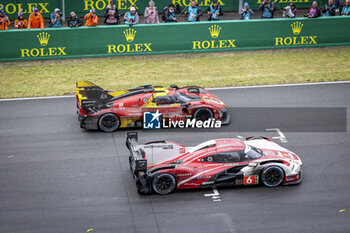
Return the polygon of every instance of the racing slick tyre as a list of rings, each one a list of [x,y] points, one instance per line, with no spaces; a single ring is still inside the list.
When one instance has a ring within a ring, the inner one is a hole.
[[[162,195],[168,194],[174,191],[176,187],[176,182],[175,178],[171,174],[165,173],[161,174],[160,174],[154,177],[152,181],[152,188],[155,193]]]
[[[117,115],[116,115],[112,113],[107,113],[103,115],[99,118],[98,124],[99,128],[99,129],[103,131],[108,133],[113,132],[118,129],[119,125],[120,125],[120,121]]]
[[[284,179],[284,172],[282,168],[278,166],[274,165],[272,165],[264,168],[261,173],[261,181],[266,187],[270,187],[271,188],[276,187],[283,183]]]
[[[197,120],[198,121],[205,121],[209,119],[213,119],[213,114],[211,110],[207,108],[201,108],[197,110],[196,110],[194,114],[193,113],[193,118]]]

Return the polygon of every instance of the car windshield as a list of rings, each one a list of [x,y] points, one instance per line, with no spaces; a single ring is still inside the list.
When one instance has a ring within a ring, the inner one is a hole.
[[[210,140],[205,142],[204,142],[190,149],[189,152],[192,153],[196,151],[201,150],[207,148],[209,148],[216,145],[216,140]]]
[[[181,94],[178,90],[175,94],[175,96],[178,101],[178,102],[182,103],[186,103],[190,102],[190,99]]]
[[[248,160],[252,160],[260,158],[262,155],[262,153],[260,149],[250,146],[247,146],[246,150],[245,148],[245,157],[248,158],[250,159]]]

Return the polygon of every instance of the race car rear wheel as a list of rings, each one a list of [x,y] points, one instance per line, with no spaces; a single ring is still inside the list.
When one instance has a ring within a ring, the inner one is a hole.
[[[265,186],[270,187],[276,187],[283,183],[284,177],[284,172],[282,168],[278,166],[273,165],[264,168],[261,173],[261,181]]]
[[[160,174],[154,177],[152,181],[152,187],[154,192],[158,194],[163,195],[168,194],[174,191],[176,187],[176,182],[175,178],[171,174],[165,173],[161,174]]]
[[[201,108],[197,110],[196,110],[194,114],[193,113],[193,118],[197,120],[198,121],[205,121],[209,119],[213,119],[213,114],[211,110],[207,108]]]
[[[104,132],[113,132],[119,128],[120,122],[119,117],[112,113],[107,113],[103,115],[99,118],[98,124],[100,129]]]

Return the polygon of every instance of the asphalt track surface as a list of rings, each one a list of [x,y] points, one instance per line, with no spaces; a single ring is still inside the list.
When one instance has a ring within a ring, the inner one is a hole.
[[[221,201],[214,202],[212,198],[204,195],[214,193],[212,189],[181,191],[165,196],[142,196],[138,194],[128,167],[128,152],[125,146],[125,130],[110,134],[86,131],[79,128],[76,114],[74,98],[48,99],[0,102],[0,233],[30,232],[37,233],[118,232],[122,233],[135,232],[194,233],[259,232],[274,233],[289,232],[350,233],[350,146],[349,123],[345,132],[285,132],[288,143],[279,143],[297,153],[303,161],[304,179],[301,185],[294,186],[284,186],[272,189],[263,187],[251,187],[218,189]],[[338,84],[217,90],[212,91],[231,107],[347,107],[347,122],[349,122],[350,94],[350,84]],[[246,136],[255,135],[277,136],[275,132],[214,132],[198,133],[136,130],[140,133],[140,143],[164,138],[188,145],[195,145],[205,140],[238,135]]]

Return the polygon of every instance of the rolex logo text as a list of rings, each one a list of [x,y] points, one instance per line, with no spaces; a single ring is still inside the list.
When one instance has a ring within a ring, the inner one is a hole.
[[[308,45],[317,44],[317,36],[299,36],[301,33],[304,25],[300,22],[295,22],[291,24],[291,26],[292,32],[294,36],[288,37],[276,37],[275,40],[275,46],[283,46],[302,45]]]
[[[41,47],[29,49],[21,49],[20,52],[20,57],[40,57],[59,56],[65,56],[67,55],[66,51],[66,47],[46,47],[49,43],[49,42],[51,35],[46,32],[41,32],[36,36]]]
[[[213,40],[196,41],[192,41],[192,49],[195,50],[200,50],[224,48],[234,48],[236,47],[234,39],[222,40],[215,40],[220,37],[219,36],[222,28],[220,26],[216,25],[213,25],[208,28],[209,30],[210,35],[212,39]]]
[[[125,40],[130,43],[124,43],[113,45],[108,45],[107,48],[107,52],[108,54],[115,53],[133,53],[148,52],[152,52],[152,51],[151,47],[152,43],[133,43],[136,35],[136,30],[132,28],[127,28],[129,29],[124,30],[123,33],[125,37]]]

